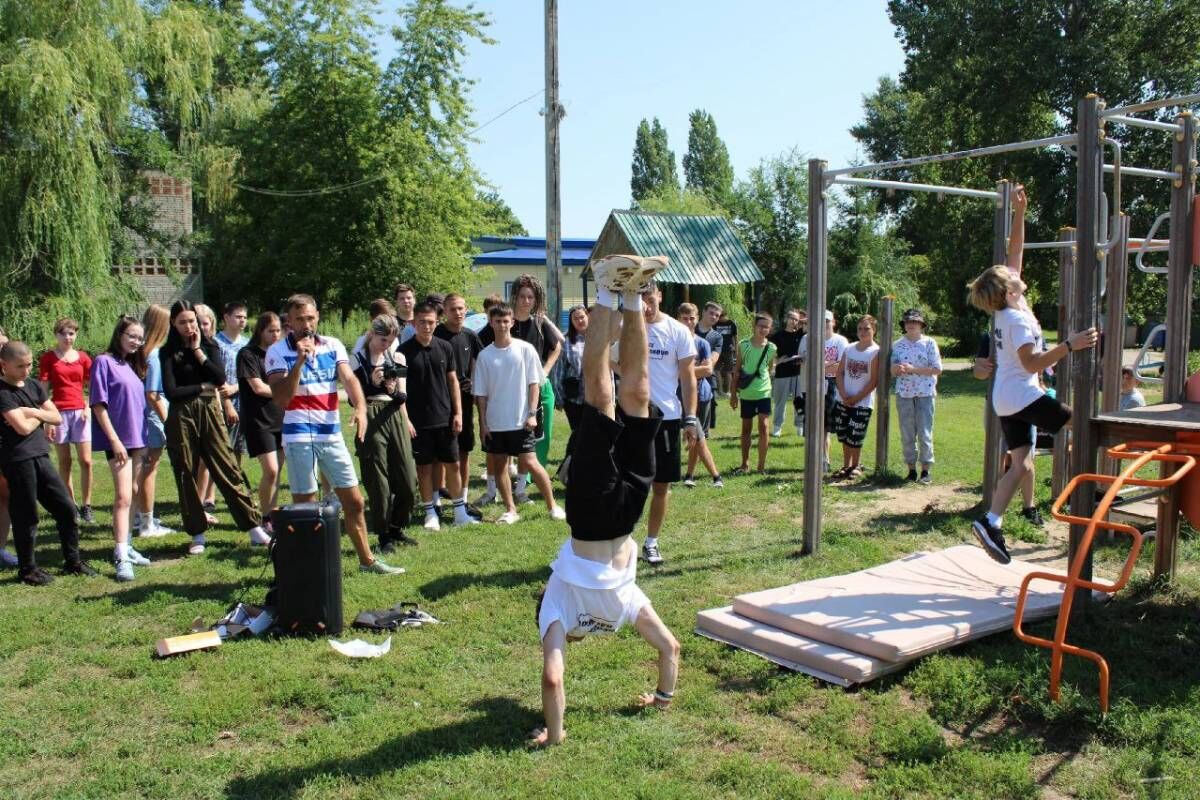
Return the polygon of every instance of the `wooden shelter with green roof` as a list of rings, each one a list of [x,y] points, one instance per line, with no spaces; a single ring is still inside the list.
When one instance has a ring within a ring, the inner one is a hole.
[[[655,277],[659,283],[682,285],[682,299],[689,299],[689,286],[706,286],[752,284],[763,280],[763,275],[746,250],[729,221],[724,217],[623,210],[612,210],[591,252],[591,261],[615,254],[632,254],[642,256],[665,255],[670,259],[670,266]],[[584,281],[590,280],[590,268],[585,272]]]

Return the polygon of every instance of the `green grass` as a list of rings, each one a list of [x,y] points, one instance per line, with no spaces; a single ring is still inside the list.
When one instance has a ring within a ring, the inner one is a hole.
[[[661,544],[668,562],[656,571],[643,567],[639,581],[684,646],[676,708],[666,714],[632,710],[632,696],[653,686],[653,653],[631,631],[570,646],[567,656],[568,742],[547,752],[528,752],[522,738],[540,720],[540,659],[532,601],[567,530],[530,505],[521,525],[428,535],[396,560],[410,571],[397,579],[358,574],[347,542],[344,555],[346,615],[407,600],[419,601],[447,624],[395,633],[391,654],[375,661],[348,661],[319,639],[248,640],[165,661],[151,657],[155,639],[186,632],[195,616],[214,621],[237,598],[261,602],[269,577],[265,557],[227,523],[212,536],[205,557],[183,558],[184,538],[145,540],[142,550],[158,562],[127,586],[112,582],[107,528],[87,530],[83,550],[104,577],[60,580],[43,590],[0,579],[0,795],[5,797],[334,798],[420,797],[877,798],[1196,797],[1192,776],[1200,759],[1200,581],[1195,538],[1181,543],[1181,578],[1167,591],[1154,591],[1147,578],[1153,547],[1142,557],[1137,584],[1071,630],[1074,641],[1101,650],[1113,669],[1113,710],[1104,718],[1097,711],[1097,677],[1089,663],[1068,659],[1061,705],[1047,700],[1048,657],[1004,633],[921,661],[902,672],[852,692],[832,687],[692,634],[696,610],[726,603],[739,592],[867,567],[922,548],[951,546],[966,539],[967,516],[937,509],[913,516],[887,508],[879,485],[826,491],[823,545],[816,557],[800,557],[803,447],[790,435],[772,444],[769,476],[729,479],[725,490],[677,488]],[[944,375],[937,419],[938,481],[959,504],[979,491],[982,388],[963,372]],[[725,471],[737,463],[734,415],[724,406],[714,445]],[[170,478],[161,482],[160,508],[173,528],[180,525]],[[40,563],[57,571],[57,544],[49,532],[39,547]],[[97,469],[99,518],[106,524],[111,482]],[[1101,547],[1097,568],[1112,574],[1124,548]],[[1013,526],[1021,539],[1038,533]]]

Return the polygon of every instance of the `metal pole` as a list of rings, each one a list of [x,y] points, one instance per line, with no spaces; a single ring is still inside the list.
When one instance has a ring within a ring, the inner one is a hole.
[[[1047,147],[1074,144],[1076,139],[1075,134],[1070,134],[1012,143],[984,147],[872,164],[851,166],[825,171],[826,178],[852,174],[869,173],[898,168],[966,159],[975,157]]]
[[[1105,294],[1104,345],[1102,357],[1101,410],[1105,412],[1116,411],[1119,405],[1123,359],[1128,262],[1127,243],[1130,226],[1130,218],[1122,213],[1113,220],[1115,248],[1107,257],[1107,290]],[[1104,457],[1102,470],[1103,474],[1117,474],[1117,466],[1111,459]]]
[[[962,196],[993,200],[997,199],[997,194],[993,191],[982,190],[959,187],[874,179],[870,179],[847,177],[838,177],[833,180],[833,184],[933,193],[944,195]]]
[[[1074,248],[1061,250],[1059,254],[1059,297],[1057,323],[1059,342],[1063,340],[1069,330],[1073,305],[1072,284],[1076,259]],[[1069,428],[1065,427],[1055,435],[1052,468],[1052,494],[1057,499],[1069,481]],[[1068,377],[1056,381],[1057,399],[1068,406],[1071,402],[1071,383]],[[1056,374],[1061,378],[1072,375],[1072,355],[1068,354],[1057,366]],[[1075,228],[1066,227],[1059,229],[1059,240],[1065,244],[1072,244],[1075,239]]]
[[[1103,118],[1121,115],[1126,115],[1143,111],[1173,106],[1184,106],[1200,104],[1200,93],[1182,96],[1172,97],[1108,109],[1100,113]]]
[[[1122,176],[1127,175],[1135,177],[1144,177],[1162,180],[1176,180],[1179,176],[1177,173],[1168,171],[1144,168],[1130,167],[1121,166],[1119,171]],[[1114,165],[1109,164],[1105,164],[1103,168],[1106,173],[1114,173],[1115,169]]]
[[[827,286],[827,219],[824,170],[827,162],[811,158],[808,163],[809,198],[807,226],[808,230],[807,287],[808,336],[806,352],[805,453],[805,476],[803,518],[804,554],[815,555],[819,547],[822,521],[823,468],[825,455],[824,405],[825,401],[824,354],[824,316]]]
[[[1195,190],[1198,124],[1195,116],[1186,111],[1178,118],[1183,130],[1174,137],[1172,163],[1181,178],[1173,184],[1170,207],[1170,239],[1168,255],[1167,291],[1168,297],[1166,342],[1164,355],[1163,402],[1182,402],[1185,398],[1184,383],[1187,377],[1187,363],[1191,326],[1191,306],[1193,291],[1192,248],[1193,225],[1190,218]],[[1178,509],[1178,490],[1174,489],[1161,499],[1158,511],[1154,574],[1173,582],[1176,569],[1179,520]]]
[[[983,506],[988,509],[991,505],[996,485],[1001,474],[1003,447],[1000,425],[991,400],[995,374],[995,369],[987,384],[984,409],[985,438],[984,449]],[[1006,180],[1000,180],[997,185],[999,200],[996,204],[993,226],[992,264],[1004,264],[1007,260],[1007,246],[1011,228],[1011,205],[1012,185]],[[994,366],[997,361],[994,334],[995,326],[994,317],[989,319],[989,353]]]
[[[1096,326],[1098,313],[1097,275],[1099,266],[1097,216],[1100,202],[1102,155],[1099,120],[1099,98],[1092,93],[1079,102],[1076,127],[1078,136],[1076,225],[1077,233],[1076,265],[1073,284],[1071,316],[1068,330],[1060,332],[1061,336]],[[1069,472],[1073,475],[1096,472],[1097,454],[1091,420],[1094,414],[1098,359],[1096,349],[1091,349],[1075,355],[1071,360],[1073,415],[1071,422],[1072,440]],[[1073,515],[1086,517],[1091,514],[1094,503],[1094,486],[1084,481],[1073,495],[1070,507]],[[1078,555],[1085,528],[1081,525],[1071,525],[1069,541],[1069,559],[1072,564]],[[1090,604],[1090,590],[1076,589],[1073,610],[1087,609]],[[1085,553],[1080,575],[1085,580],[1092,580],[1092,552]]]
[[[1183,132],[1178,124],[1163,122],[1155,120],[1149,120],[1115,114],[1104,115],[1107,122],[1117,123],[1133,127],[1139,127],[1161,131],[1176,132]]]
[[[1064,249],[1069,250],[1075,248],[1074,239],[1065,241],[1029,242],[1025,243],[1023,249],[1027,251],[1029,250],[1048,249]]]
[[[881,301],[879,320],[879,352],[877,356],[878,382],[875,401],[877,418],[875,439],[876,445],[876,475],[888,472],[890,420],[891,416],[890,397],[891,377],[890,372],[891,356],[894,334],[894,309],[895,301],[892,296],[884,296]]]
[[[558,57],[557,0],[545,0],[545,82],[546,104],[545,110],[546,212],[546,286],[548,313],[553,323],[558,326],[561,314],[561,272],[562,266],[559,123],[565,113],[558,101]]]

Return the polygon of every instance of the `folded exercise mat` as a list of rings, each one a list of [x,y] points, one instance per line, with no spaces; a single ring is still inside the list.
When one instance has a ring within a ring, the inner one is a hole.
[[[995,563],[977,546],[961,546],[934,553],[918,553],[871,569],[740,595],[733,600],[732,610],[739,616],[792,634],[888,662],[901,662],[1011,627],[1020,583],[1027,572],[1043,569],[1039,565],[1016,561],[1004,566]],[[1025,611],[1026,622],[1055,614],[1061,597],[1061,584],[1041,581],[1034,583]]]
[[[701,635],[748,651],[787,668],[805,673],[829,682],[844,686],[865,682],[902,668],[905,664],[887,662],[831,645],[796,635],[734,614],[730,606],[698,612],[696,632]]]

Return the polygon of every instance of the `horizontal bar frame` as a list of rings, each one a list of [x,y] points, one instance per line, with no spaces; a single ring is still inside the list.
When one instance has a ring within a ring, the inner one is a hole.
[[[963,187],[947,186],[907,182],[847,177],[835,177],[831,183],[838,185],[866,187],[962,196],[995,201],[999,199],[999,193],[995,191],[972,189]]]
[[[1150,169],[1133,167],[1122,166],[1119,173],[1123,176],[1127,175],[1137,177],[1144,177],[1165,180],[1170,180],[1174,181],[1180,177],[1177,173],[1163,170]],[[1103,168],[1105,173],[1113,173],[1115,169],[1114,165],[1109,164],[1105,164]]]
[[[1078,138],[1076,134],[1068,134],[1040,139],[990,146],[934,155],[930,155],[872,164],[845,167],[826,171],[825,176],[832,177],[861,173],[870,173],[892,169],[973,158],[1003,153],[1057,146],[1062,146],[1075,143]]]
[[[1155,130],[1176,133],[1181,133],[1183,129],[1182,126],[1176,123],[1171,123],[1154,120],[1149,120],[1133,117],[1121,115],[1114,115],[1106,117],[1106,121],[1120,124],[1132,127],[1140,127]]]
[[[1099,113],[1101,118],[1105,118],[1161,108],[1177,106],[1190,106],[1200,104],[1200,94],[1187,95],[1167,98],[1103,110]]]

